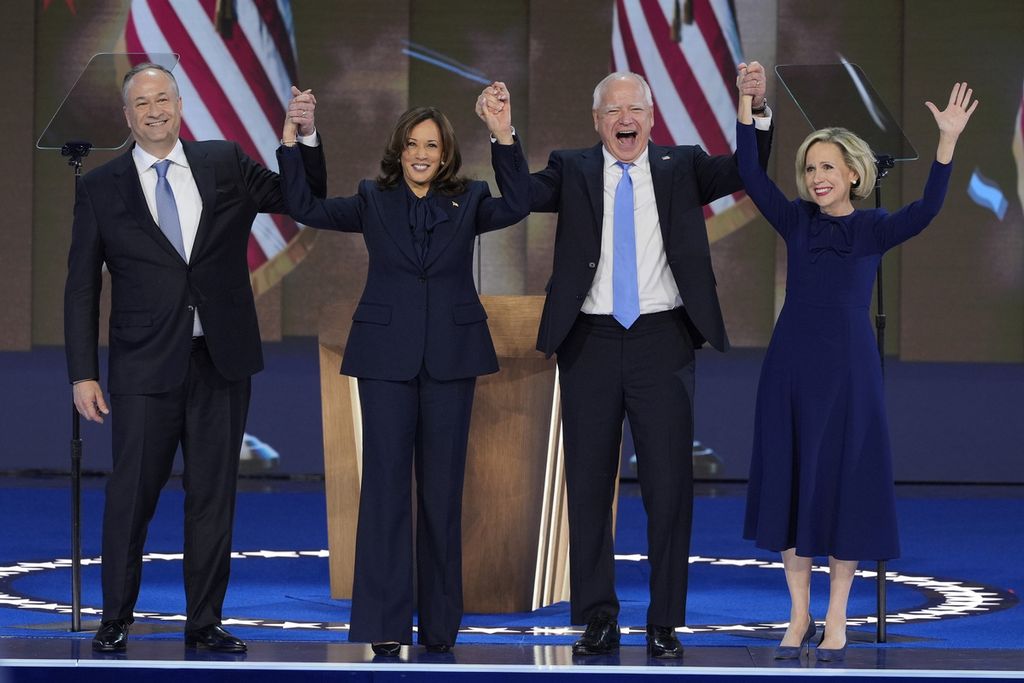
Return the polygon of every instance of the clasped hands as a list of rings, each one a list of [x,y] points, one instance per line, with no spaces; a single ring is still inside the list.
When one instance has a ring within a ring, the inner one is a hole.
[[[315,113],[316,99],[311,89],[302,91],[292,84],[291,89],[292,98],[289,103],[281,138],[281,143],[285,145],[294,145],[298,136],[306,137],[315,133]]]
[[[510,94],[505,84],[501,81],[496,81],[484,88],[476,101],[475,111],[487,126],[491,134],[501,144],[513,144],[511,117],[511,111]]]
[[[753,61],[748,64],[743,62],[737,65],[737,75],[736,84],[740,97],[748,96],[752,97],[752,109],[759,110],[763,107],[766,90],[765,68],[758,61]]]
[[[476,113],[487,126],[491,134],[502,144],[513,144],[513,137],[511,119],[511,104],[509,91],[503,82],[495,81],[483,90],[476,103]],[[314,117],[316,101],[311,89],[301,91],[295,85],[291,86],[292,99],[290,100],[281,138],[282,144],[293,144],[298,136],[308,136],[315,132],[315,121]]]

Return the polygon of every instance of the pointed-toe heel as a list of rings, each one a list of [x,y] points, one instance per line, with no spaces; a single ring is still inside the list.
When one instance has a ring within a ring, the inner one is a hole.
[[[817,661],[822,662],[843,662],[845,658],[848,642],[844,644],[841,648],[821,648],[820,643],[824,641],[825,633],[823,631],[819,646],[815,650],[815,656]]]
[[[802,656],[803,646],[777,646],[774,657],[775,660],[789,660],[798,659]]]
[[[777,646],[774,659],[778,660],[799,659],[807,648],[809,650],[809,644],[816,632],[816,626],[813,616],[809,615],[809,623],[807,628],[801,639],[800,645],[796,646]]]

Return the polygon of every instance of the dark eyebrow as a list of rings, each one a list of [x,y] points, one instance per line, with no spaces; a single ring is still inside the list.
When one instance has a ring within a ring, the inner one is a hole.
[[[147,96],[143,95],[138,95],[140,96],[135,97],[133,101],[138,102],[148,100]],[[169,96],[166,91],[162,91],[155,94],[155,97],[165,96]]]

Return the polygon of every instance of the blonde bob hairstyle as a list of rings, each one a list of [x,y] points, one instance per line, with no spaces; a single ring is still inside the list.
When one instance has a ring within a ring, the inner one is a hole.
[[[847,166],[857,174],[858,180],[850,186],[850,200],[864,199],[870,195],[875,184],[877,172],[875,156],[870,147],[863,139],[845,128],[831,127],[814,131],[803,142],[797,151],[795,168],[796,185],[800,198],[810,202],[814,200],[807,188],[805,179],[806,159],[810,147],[817,143],[827,142],[837,145]]]

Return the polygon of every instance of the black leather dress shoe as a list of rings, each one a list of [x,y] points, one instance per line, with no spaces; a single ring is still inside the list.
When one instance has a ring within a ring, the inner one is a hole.
[[[131,622],[127,620],[112,620],[102,622],[92,642],[92,650],[99,652],[112,652],[125,650],[128,638],[129,627]]]
[[[683,657],[683,648],[675,633],[673,628],[648,624],[646,630],[647,650],[649,657],[664,659],[677,659]]]
[[[401,643],[392,641],[386,642],[371,643],[371,648],[375,655],[391,657],[397,657],[400,653],[401,647]]]
[[[240,639],[231,634],[218,624],[214,624],[192,631],[185,631],[185,646],[192,648],[202,647],[213,651],[222,652],[247,652],[247,645]]]
[[[448,644],[439,643],[435,644],[428,644],[424,646],[427,652],[435,654],[444,654],[448,653],[452,650],[452,646]]]
[[[618,650],[620,643],[620,632],[616,619],[598,618],[589,623],[582,637],[575,642],[572,647],[572,653],[576,656],[586,656],[607,654]]]

